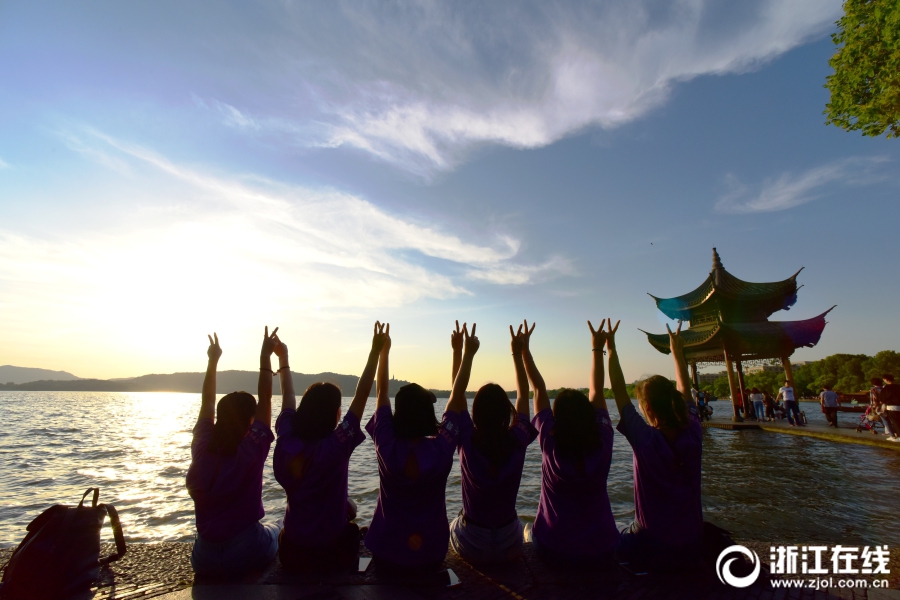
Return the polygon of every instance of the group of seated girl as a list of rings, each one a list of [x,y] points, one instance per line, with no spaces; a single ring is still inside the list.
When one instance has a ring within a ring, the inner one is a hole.
[[[313,571],[356,566],[360,535],[354,502],[348,497],[349,460],[354,449],[366,439],[360,423],[372,388],[376,384],[376,410],[364,428],[375,444],[380,484],[377,504],[364,541],[380,571],[438,569],[450,547],[466,560],[478,563],[509,561],[518,557],[529,541],[544,560],[557,565],[597,565],[614,559],[671,569],[699,556],[703,522],[700,497],[701,428],[690,390],[680,328],[669,336],[676,369],[676,384],[659,375],[644,380],[635,387],[642,418],[630,400],[614,342],[618,324],[591,326],[592,360],[589,397],[576,390],[564,390],[551,402],[529,346],[533,330],[526,322],[516,330],[509,326],[517,392],[515,405],[499,385],[487,383],[475,395],[470,416],[466,393],[479,340],[465,325],[451,332],[453,389],[440,422],[434,414],[435,394],[414,383],[397,391],[393,409],[388,395],[390,327],[376,323],[368,359],[346,415],[341,415],[341,391],[329,382],[310,385],[297,407],[286,345],[266,328],[262,349],[257,402],[247,392],[233,392],[215,403],[215,373],[221,350],[217,339],[211,337],[199,419],[195,427],[187,486],[195,504],[198,533],[191,560],[198,574],[235,575],[262,568],[278,553],[284,568]],[[635,519],[630,526],[618,531],[607,491],[614,432],[603,394],[607,354],[610,384],[620,417],[617,427],[633,448]],[[275,427],[274,475],[288,496],[283,526],[262,524],[262,473],[271,442],[272,353],[278,357],[283,406]],[[540,501],[533,525],[523,526],[515,509],[527,446],[538,438],[542,456]],[[459,453],[463,510],[448,523],[444,494],[454,454]],[[530,414],[529,384],[533,392],[534,418]]]

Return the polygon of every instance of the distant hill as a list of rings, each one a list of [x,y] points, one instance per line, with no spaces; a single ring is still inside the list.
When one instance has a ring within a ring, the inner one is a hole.
[[[115,392],[177,392],[200,393],[204,376],[202,372],[167,374],[151,374],[133,378],[108,380],[75,378],[67,373],[72,379],[47,378],[19,383],[0,383],[0,390],[11,391],[92,391]],[[298,397],[313,383],[324,381],[334,383],[340,387],[344,396],[353,396],[358,380],[358,376],[329,373],[309,374],[293,373],[295,391]],[[217,372],[217,393],[222,394],[241,390],[256,394],[259,373],[255,371],[232,371]],[[393,396],[399,388],[409,382],[399,380],[390,380],[389,393]],[[273,381],[273,393],[281,394],[279,378],[275,377]],[[58,372],[37,369],[31,369],[45,374]]]
[[[79,380],[80,378],[70,373],[63,371],[59,371],[37,368],[20,367],[9,365],[0,366],[0,383],[8,383],[19,384],[41,380],[49,380],[66,381]]]

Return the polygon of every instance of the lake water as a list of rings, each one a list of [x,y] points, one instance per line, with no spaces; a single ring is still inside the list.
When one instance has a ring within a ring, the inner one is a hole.
[[[191,433],[199,408],[200,394],[158,393],[0,392],[0,548],[16,544],[24,535],[26,525],[45,508],[56,503],[76,504],[86,487],[101,487],[101,501],[116,505],[128,540],[133,542],[190,541],[194,536],[193,505],[183,483],[190,460]],[[842,544],[897,544],[900,540],[897,476],[900,471],[900,452],[757,431],[731,431],[704,429],[703,500],[705,518],[733,532],[736,538],[765,542]],[[369,524],[378,494],[377,466],[372,441],[367,439],[352,455],[349,484],[351,497],[359,504],[359,525]],[[634,517],[631,450],[625,438],[616,432],[608,487],[615,519],[622,526]],[[529,446],[518,502],[519,516],[531,521],[536,511],[540,492],[540,456],[537,442]],[[285,494],[272,475],[271,453],[266,465],[263,498],[268,521],[283,516]],[[461,508],[459,464],[456,460],[447,485],[447,514],[454,517]],[[817,404],[800,403],[812,422],[824,421]],[[731,410],[724,401],[713,404],[717,411]],[[371,398],[364,419],[364,424],[375,408]],[[840,418],[856,420],[859,416],[842,414]],[[610,415],[617,421],[614,405]]]

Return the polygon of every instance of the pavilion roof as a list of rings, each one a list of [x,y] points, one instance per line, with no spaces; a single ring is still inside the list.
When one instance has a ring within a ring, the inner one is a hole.
[[[682,332],[685,343],[685,357],[689,360],[701,360],[708,357],[721,357],[726,346],[731,357],[738,360],[773,358],[789,355],[798,347],[812,347],[817,344],[826,324],[825,317],[834,307],[811,319],[795,321],[767,321],[748,323],[726,323],[719,321],[708,327],[687,330]],[[645,332],[650,343],[659,351],[666,354],[670,354],[668,334],[654,334]]]
[[[737,313],[755,313],[760,318],[765,318],[779,310],[788,309],[796,302],[798,288],[796,279],[802,268],[789,278],[781,281],[760,283],[741,280],[725,270],[717,251],[713,247],[713,268],[708,276],[696,289],[683,295],[671,298],[659,298],[650,294],[654,299],[659,310],[674,320],[690,320],[692,313],[714,298],[721,299],[730,306],[737,306]]]

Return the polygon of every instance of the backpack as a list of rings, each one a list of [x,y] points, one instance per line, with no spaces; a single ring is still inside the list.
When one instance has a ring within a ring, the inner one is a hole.
[[[21,598],[48,600],[62,599],[89,590],[91,585],[99,576],[101,566],[120,559],[126,552],[125,540],[117,512],[112,505],[98,504],[99,488],[88,488],[77,507],[55,505],[44,511],[27,526],[27,534],[9,559],[3,575],[0,596],[5,600],[17,600]],[[116,554],[100,559],[100,530],[108,513],[116,544]],[[92,505],[86,508],[83,501],[93,491]]]

